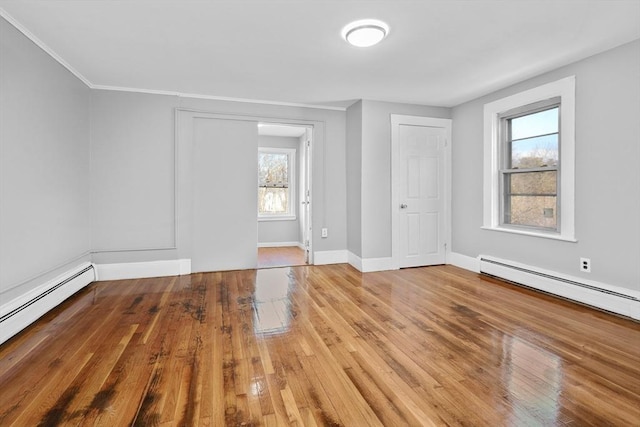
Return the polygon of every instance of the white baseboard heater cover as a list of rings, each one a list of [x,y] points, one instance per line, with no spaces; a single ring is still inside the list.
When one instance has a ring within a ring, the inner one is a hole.
[[[54,308],[75,293],[95,280],[95,273],[94,266],[88,262],[83,264],[67,272],[0,307],[0,345]]]
[[[503,259],[479,255],[480,272],[556,295],[598,308],[635,319],[640,321],[640,292],[565,275]]]

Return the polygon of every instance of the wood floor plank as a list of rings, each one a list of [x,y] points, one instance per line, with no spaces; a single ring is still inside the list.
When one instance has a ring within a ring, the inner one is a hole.
[[[258,256],[257,262],[258,268],[264,268],[285,267],[306,265],[304,250],[296,246],[291,247],[262,247],[258,248]]]
[[[87,373],[81,377],[79,382],[72,386],[87,391],[80,395],[69,405],[67,410],[70,416],[90,410],[95,397],[100,392],[112,371],[117,365],[126,349],[129,345],[139,327],[139,324],[131,324],[128,329],[122,331],[120,340],[109,352],[105,349],[95,355],[86,369]]]
[[[502,426],[538,425],[553,426],[640,426],[640,323],[450,266],[442,266],[362,274],[346,264],[191,274],[187,276],[93,283],[0,347],[0,425],[97,426],[375,426]]]

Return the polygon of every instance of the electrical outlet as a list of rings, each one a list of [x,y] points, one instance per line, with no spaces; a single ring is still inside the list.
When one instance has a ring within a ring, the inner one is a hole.
[[[580,271],[590,273],[591,271],[591,262],[589,258],[580,258]]]
[[[327,238],[328,236],[328,229],[326,228],[322,228],[321,231],[321,237],[323,238]]]

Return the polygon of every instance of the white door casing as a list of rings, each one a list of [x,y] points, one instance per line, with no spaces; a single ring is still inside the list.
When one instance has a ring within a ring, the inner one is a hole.
[[[447,244],[449,240],[449,215],[450,198],[448,193],[450,178],[449,162],[451,123],[450,119],[437,119],[413,116],[392,115],[392,222],[393,260],[396,268],[411,267],[442,264],[446,263]]]
[[[313,127],[305,127],[305,133],[300,137],[299,152],[299,204],[300,208],[298,212],[300,222],[299,226],[300,244],[305,253],[305,263],[312,264],[312,250],[311,215],[311,187],[310,183],[311,177],[311,152]]]
[[[305,261],[308,265],[313,263],[312,254],[312,244],[311,197],[311,169],[312,165],[311,160],[311,151],[313,128],[308,127],[305,134],[306,140],[304,147],[303,160],[304,166],[304,182],[303,186],[304,196],[304,229],[303,238],[305,254]]]

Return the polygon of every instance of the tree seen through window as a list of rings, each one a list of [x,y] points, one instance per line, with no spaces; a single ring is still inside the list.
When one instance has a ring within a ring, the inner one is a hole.
[[[286,215],[290,214],[290,190],[289,186],[290,164],[290,157],[288,153],[284,152],[280,152],[260,151],[258,155],[258,213],[261,215]]]

